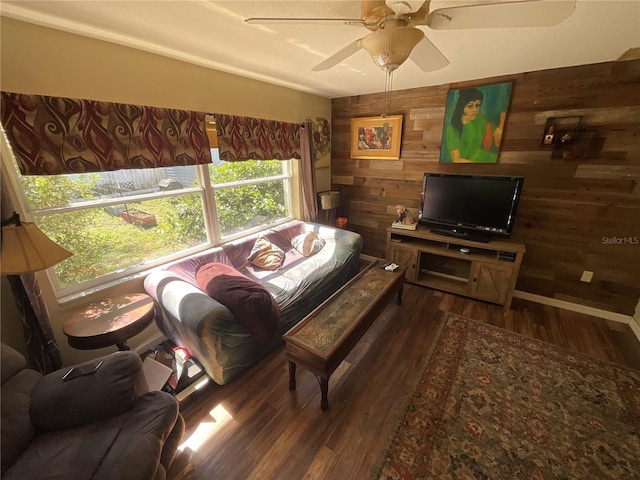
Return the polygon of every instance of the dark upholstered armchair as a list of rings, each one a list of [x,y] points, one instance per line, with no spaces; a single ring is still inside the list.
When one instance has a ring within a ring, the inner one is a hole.
[[[156,391],[136,394],[136,385],[142,369],[140,356],[132,352],[119,352],[100,358],[104,362],[94,373],[67,380],[61,379],[70,368],[65,368],[45,376],[27,367],[24,357],[7,345],[1,343],[1,465],[2,479],[92,479],[117,480],[164,479],[184,432],[184,422],[178,411],[178,403],[170,394]]]

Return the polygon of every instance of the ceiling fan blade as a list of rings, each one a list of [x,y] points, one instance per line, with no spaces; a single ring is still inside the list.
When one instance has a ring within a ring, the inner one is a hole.
[[[337,24],[352,25],[365,25],[365,23],[362,19],[354,18],[306,18],[284,17],[267,17],[263,18],[259,17],[251,18],[243,20],[248,24],[268,25],[271,24],[320,24],[333,25]]]
[[[363,39],[358,39],[332,55],[325,60],[313,67],[310,71],[321,71],[326,70],[338,64],[361,49],[361,40]]]
[[[414,48],[409,57],[422,71],[427,72],[435,71],[443,68],[450,64],[447,59],[427,37],[425,36]]]
[[[540,27],[556,25],[571,15],[575,8],[575,0],[527,0],[456,7],[437,9],[429,15],[427,25],[434,30],[485,28],[532,27]]]

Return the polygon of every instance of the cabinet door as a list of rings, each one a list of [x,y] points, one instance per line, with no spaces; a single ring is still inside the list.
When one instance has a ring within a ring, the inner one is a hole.
[[[473,262],[470,277],[470,296],[480,299],[500,304],[504,304],[507,296],[511,277],[513,270],[513,266],[509,264],[502,265],[493,263]]]
[[[388,261],[395,263],[401,266],[405,266],[407,269],[405,275],[406,282],[416,282],[416,271],[417,253],[415,249],[403,247],[402,244],[392,243],[390,249],[390,257]]]

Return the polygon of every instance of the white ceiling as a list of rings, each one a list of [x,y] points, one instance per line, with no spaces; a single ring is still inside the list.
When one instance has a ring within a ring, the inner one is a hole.
[[[204,0],[162,1],[48,1],[0,0],[0,11],[3,16],[132,47],[203,66],[331,98],[384,91],[385,74],[372,61],[366,51],[362,50],[330,70],[312,73],[311,68],[348,44],[370,33],[365,27],[340,25],[247,25],[243,19],[250,17],[287,16],[360,18],[360,2],[312,0],[284,1],[222,1]],[[560,67],[616,60],[629,49],[640,46],[640,0],[576,0],[575,13],[555,27],[457,30],[432,30],[427,27],[420,27],[451,63],[442,70],[424,73],[409,60],[394,73],[393,90],[399,90]],[[432,0],[431,9],[473,3],[478,0]],[[554,0],[544,0],[553,8]]]

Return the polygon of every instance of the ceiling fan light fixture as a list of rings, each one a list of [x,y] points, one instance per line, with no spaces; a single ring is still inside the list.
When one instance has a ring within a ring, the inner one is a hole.
[[[426,7],[428,8],[430,2],[425,2],[425,0],[386,0],[385,2],[386,6],[392,10],[397,15],[405,15],[410,13],[415,12],[422,8],[425,3],[427,4]]]
[[[372,33],[361,40],[361,45],[370,55],[375,64],[385,71],[394,70],[406,61],[414,47],[424,38],[424,34],[421,30],[411,27],[395,27],[390,29],[381,29]]]

